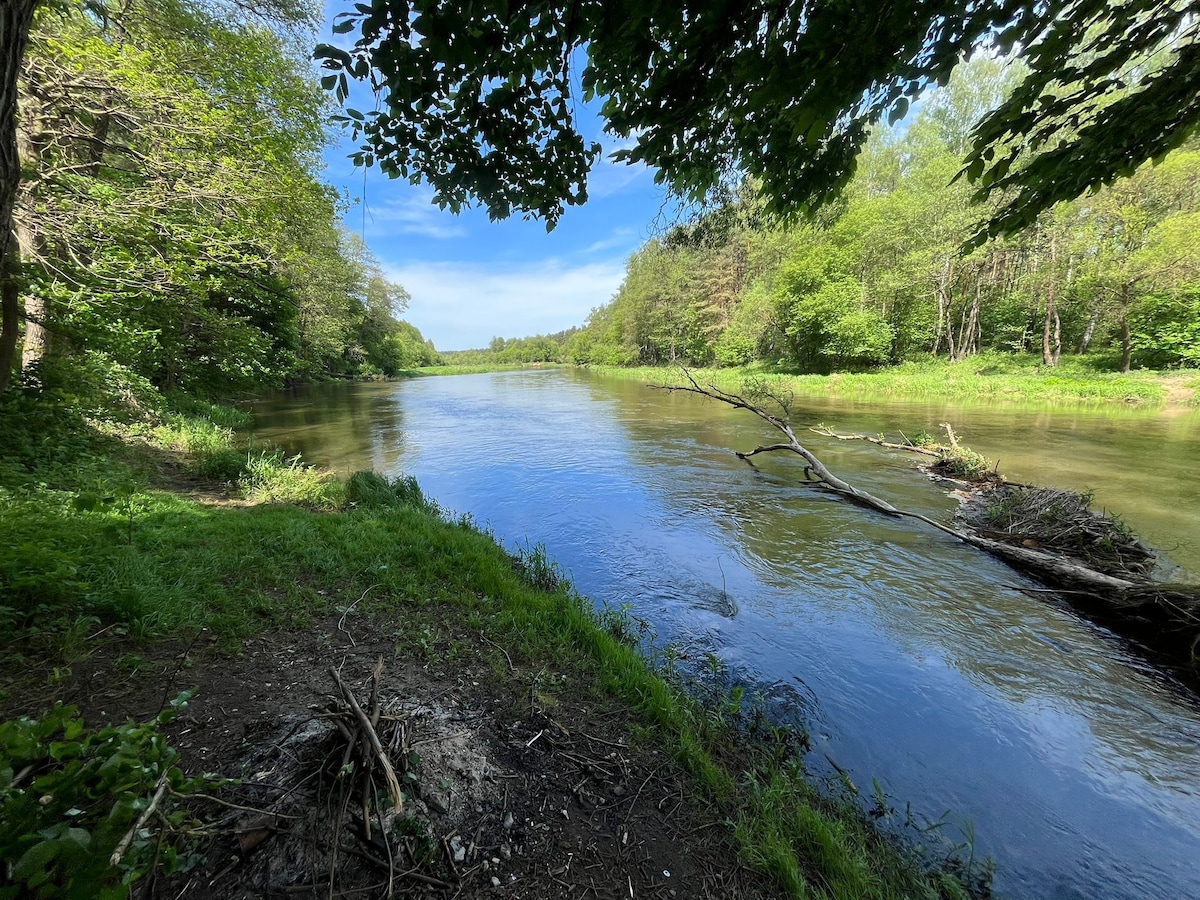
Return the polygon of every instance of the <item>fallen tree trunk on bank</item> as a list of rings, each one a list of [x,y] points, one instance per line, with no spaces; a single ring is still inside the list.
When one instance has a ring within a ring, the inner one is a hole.
[[[1131,552],[1137,548],[1137,565],[1099,568],[1051,541],[1037,540],[1019,532],[984,528],[968,514],[960,517],[964,527],[949,526],[916,512],[901,509],[835,476],[798,438],[789,421],[789,401],[765,392],[761,394],[779,407],[783,415],[777,415],[751,399],[710,386],[702,387],[685,368],[688,385],[667,386],[663,389],[698,394],[750,412],[780,432],[786,440],[735,454],[745,460],[762,453],[790,452],[803,458],[806,481],[812,478],[831,491],[885,515],[913,519],[983,551],[1032,576],[1091,612],[1102,611],[1107,624],[1163,651],[1193,679],[1200,676],[1200,586],[1159,583],[1149,578],[1153,553],[1112,520],[1086,511],[1095,522],[1107,522],[1128,539],[1123,543]],[[985,467],[980,489],[967,497],[967,503],[978,502],[989,490],[1011,488],[1079,498],[1067,492],[1005,484],[999,476]],[[945,455],[926,447],[893,443],[863,435],[843,435],[821,426],[814,432],[840,440],[864,440],[887,448],[911,451],[946,459]],[[963,452],[951,427],[945,425],[954,451]],[[1111,540],[1111,535],[1096,534],[1097,541]],[[1138,626],[1132,629],[1119,626],[1123,623]],[[1084,518],[1076,510],[1076,520]]]

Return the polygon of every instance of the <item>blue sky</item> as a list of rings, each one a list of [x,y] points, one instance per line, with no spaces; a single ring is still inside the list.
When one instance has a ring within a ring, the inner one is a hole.
[[[365,172],[357,170],[347,158],[355,146],[345,133],[326,153],[326,179],[349,197],[353,204],[345,220],[348,228],[363,235],[389,277],[404,286],[413,297],[404,316],[442,351],[483,347],[495,336],[518,337],[554,332],[583,323],[591,309],[609,301],[621,282],[627,257],[649,237],[667,199],[648,168],[602,161],[591,172],[588,185],[589,201],[582,207],[569,207],[554,231],[548,234],[543,223],[516,218],[491,224],[485,210],[473,209],[456,216],[432,205],[433,189],[386,178],[375,167]],[[601,124],[592,110],[579,103],[579,126],[589,139],[600,140],[610,152],[616,144],[601,133]],[[350,106],[372,108],[369,91],[366,99],[352,97]],[[348,4],[329,0],[325,7],[330,16]],[[328,22],[320,40],[333,43]],[[345,47],[350,35],[336,38]]]

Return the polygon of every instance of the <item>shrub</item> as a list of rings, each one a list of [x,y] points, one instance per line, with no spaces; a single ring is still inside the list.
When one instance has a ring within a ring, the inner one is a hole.
[[[158,867],[168,874],[197,861],[174,836],[190,816],[172,802],[175,796],[196,790],[204,781],[186,778],[177,764],[177,754],[161,734],[160,727],[187,704],[187,693],[174,700],[170,709],[142,725],[131,723],[88,730],[74,707],[59,705],[39,719],[25,717],[0,723],[0,857],[10,862],[0,873],[0,897],[81,898],[123,898],[129,896],[129,885]],[[149,819],[143,815],[153,802],[160,817],[162,836],[147,826]]]

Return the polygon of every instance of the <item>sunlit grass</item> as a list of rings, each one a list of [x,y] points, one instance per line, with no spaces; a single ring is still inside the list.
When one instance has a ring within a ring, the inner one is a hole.
[[[954,364],[942,359],[911,362],[873,372],[820,375],[789,373],[764,364],[728,369],[691,369],[698,381],[738,392],[748,378],[759,379],[775,390],[801,396],[828,396],[852,399],[941,399],[976,402],[1021,403],[1120,403],[1155,405],[1164,403],[1167,395],[1165,378],[1179,375],[1140,370],[1125,374],[1101,369],[1093,358],[1064,356],[1057,368],[1045,368],[1037,356],[987,353]],[[607,375],[658,384],[681,383],[682,374],[673,367],[641,367],[635,368],[593,367]]]

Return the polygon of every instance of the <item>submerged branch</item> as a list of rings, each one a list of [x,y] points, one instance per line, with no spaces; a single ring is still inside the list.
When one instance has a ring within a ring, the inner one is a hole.
[[[764,408],[737,394],[726,392],[711,385],[707,388],[701,387],[687,369],[680,367],[691,386],[665,386],[668,392],[681,391],[699,394],[750,412],[769,424],[785,436],[787,442],[761,447],[748,453],[738,455],[743,459],[757,453],[784,450],[793,452],[805,459],[808,470],[835,492],[841,493],[883,513],[894,516],[904,514],[889,503],[855,487],[834,475],[814,454],[801,444],[787,420],[772,414]]]
[[[1068,593],[1100,599],[1104,610],[1132,627],[1148,625],[1159,628],[1172,656],[1194,674],[1200,664],[1200,592],[1193,585],[1156,583],[1147,574],[1154,554],[1129,535],[1117,548],[1117,557],[1126,563],[1112,571],[1098,571],[1091,559],[1044,542],[1020,540],[1021,535],[991,531],[968,521],[965,528],[956,528],[912,511],[901,509],[837,477],[798,439],[789,421],[747,398],[712,386],[702,387],[685,367],[681,369],[689,385],[665,386],[665,390],[694,393],[752,413],[784,436],[785,441],[758,447],[748,452],[735,451],[739,458],[748,459],[756,454],[783,451],[795,453],[805,460],[805,477],[814,476],[823,487],[886,515],[917,520],[938,531],[981,550]],[[891,449],[913,451],[939,457],[935,470],[949,459],[968,459],[974,469],[987,462],[962,445],[950,425],[944,426],[951,446],[935,451],[861,435],[841,435],[822,425],[811,429],[814,433],[840,440],[862,440]],[[1109,536],[1092,534],[1087,526],[1079,525],[1058,537],[1113,543]],[[986,472],[976,482],[1005,484],[994,472]],[[772,397],[786,412],[787,403]]]

